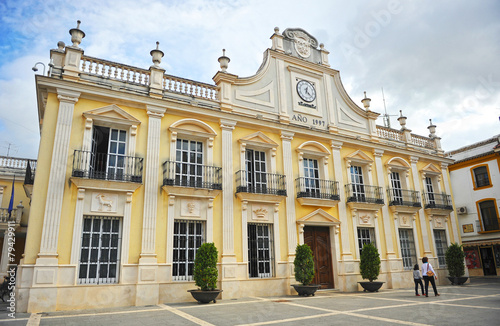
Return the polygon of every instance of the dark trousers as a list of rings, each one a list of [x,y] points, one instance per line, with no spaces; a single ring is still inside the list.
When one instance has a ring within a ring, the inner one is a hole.
[[[415,292],[417,296],[418,294],[418,285],[420,285],[422,293],[422,295],[425,295],[423,282],[422,281],[421,279],[414,279],[415,287]]]
[[[435,296],[436,295],[438,294],[437,289],[435,283],[435,281],[434,276],[428,277],[430,276],[423,276],[425,283],[425,293],[428,297],[428,289],[429,281],[432,285]]]

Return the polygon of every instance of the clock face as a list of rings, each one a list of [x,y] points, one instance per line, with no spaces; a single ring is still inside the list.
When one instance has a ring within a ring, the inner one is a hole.
[[[315,100],[316,96],[316,92],[314,86],[309,82],[304,80],[300,80],[297,84],[297,91],[302,100],[303,100],[307,102],[311,102]]]

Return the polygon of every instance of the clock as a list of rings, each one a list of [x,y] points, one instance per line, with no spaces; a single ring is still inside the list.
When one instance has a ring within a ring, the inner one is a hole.
[[[313,84],[305,80],[300,80],[297,84],[297,91],[300,98],[306,102],[311,102],[315,100],[316,98],[316,92],[314,87]]]

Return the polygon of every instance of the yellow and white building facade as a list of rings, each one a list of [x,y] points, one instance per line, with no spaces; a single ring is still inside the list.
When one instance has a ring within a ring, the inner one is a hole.
[[[85,33],[77,27],[70,30],[73,45],[58,44],[58,49],[51,50],[52,66],[48,76],[36,76],[41,142],[34,184],[25,254],[18,269],[18,310],[32,312],[152,304],[193,300],[187,290],[195,288],[191,273],[196,249],[204,242],[214,242],[219,251],[219,285],[223,299],[292,294],[294,253],[297,244],[308,243],[315,253],[316,281],[324,289],[358,291],[360,249],[365,242],[375,243],[383,262],[379,278],[387,289],[412,286],[412,267],[427,255],[441,276],[445,276],[444,251],[450,242],[460,242],[456,217],[453,210],[448,172],[452,160],[445,158],[433,125],[429,127],[431,137],[417,136],[406,128],[406,117],[400,116],[401,131],[376,125],[377,113],[370,110],[370,99],[364,96],[361,108],[349,97],[341,83],[339,71],[330,68],[327,49],[303,29],[275,30],[261,66],[254,76],[243,78],[229,72],[229,58],[224,55],[219,58],[221,69],[214,75],[212,85],[168,75],[160,65],[163,53],[158,46],[151,53],[153,64],[148,70],[87,56],[80,46]]]

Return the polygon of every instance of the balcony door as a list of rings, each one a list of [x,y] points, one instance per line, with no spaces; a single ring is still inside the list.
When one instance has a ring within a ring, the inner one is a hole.
[[[428,196],[428,204],[432,206],[430,207],[434,207],[436,203],[435,198],[432,180],[430,177],[426,177],[425,179],[426,189]]]
[[[176,143],[176,166],[175,177],[176,179],[175,184],[177,185],[191,187],[201,187],[203,182],[203,143],[199,141],[180,139],[178,139]]]
[[[98,126],[94,126],[91,146],[90,161],[90,178],[118,180],[123,179],[125,167],[126,140],[127,132],[122,130]]]
[[[257,193],[267,193],[267,187],[266,164],[266,157],[265,152],[250,149],[246,149],[246,159],[247,181],[248,187],[250,192]]]
[[[303,160],[304,167],[305,187],[306,194],[310,197],[320,198],[319,174],[318,160],[305,158]]]
[[[398,204],[402,204],[403,203],[402,184],[401,186],[400,174],[397,172],[392,172],[391,175],[391,186],[392,188],[391,193],[392,197],[392,201]]]
[[[350,169],[351,174],[352,192],[353,197],[355,197],[357,201],[365,201],[365,193],[362,167],[360,166],[351,166]]]

